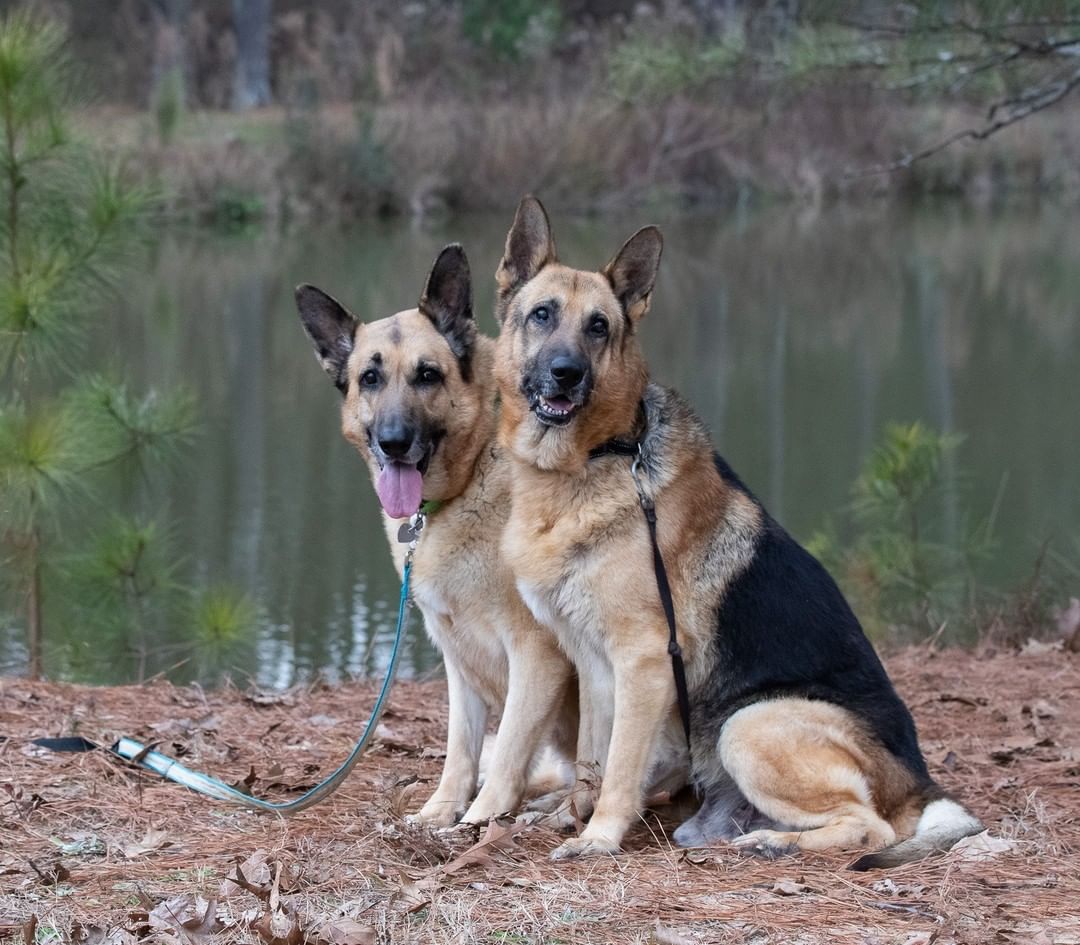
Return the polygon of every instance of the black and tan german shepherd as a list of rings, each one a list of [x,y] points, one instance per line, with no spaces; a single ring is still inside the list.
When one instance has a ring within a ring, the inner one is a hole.
[[[660,548],[669,574],[692,704],[692,779],[702,800],[700,811],[674,834],[684,846],[724,839],[758,851],[872,849],[855,868],[891,865],[926,855],[982,829],[978,821],[932,782],[918,746],[914,723],[837,586],[820,564],[785,532],[714,450],[703,424],[675,392],[650,383],[637,326],[648,310],[662,250],[661,233],[652,226],[637,231],[599,273],[560,265],[546,212],[537,200],[526,197],[519,206],[497,275],[496,311],[501,324],[496,371],[502,398],[500,440],[513,458],[513,505],[502,546],[523,597],[538,620],[553,630],[578,670],[581,699],[579,759],[599,763],[604,778],[591,820],[582,834],[561,844],[555,858],[615,852],[642,804],[643,787],[661,770],[676,769],[686,752],[647,529],[626,455],[589,455],[611,439],[639,444],[642,487],[655,504]]]
[[[545,743],[572,762],[578,722],[571,667],[551,634],[536,623],[516,592],[512,575],[499,555],[499,538],[509,512],[510,468],[495,440],[494,341],[478,334],[473,316],[470,272],[463,249],[454,243],[444,248],[434,263],[417,307],[374,321],[362,322],[327,294],[309,284],[297,287],[296,300],[301,320],[319,361],[342,395],[341,428],[370,467],[395,562],[400,575],[407,546],[398,540],[399,527],[427,501],[441,504],[429,514],[412,563],[412,594],[423,614],[427,632],[443,654],[448,679],[449,721],[446,763],[437,789],[418,814],[419,821],[445,827],[460,819],[477,824],[520,805],[532,763]],[[487,778],[475,800],[481,751],[490,712],[503,713]],[[533,783],[534,792],[550,791],[554,785]]]

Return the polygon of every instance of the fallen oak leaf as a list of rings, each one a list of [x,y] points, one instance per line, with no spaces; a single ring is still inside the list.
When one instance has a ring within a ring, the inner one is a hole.
[[[513,836],[525,828],[526,824],[522,822],[513,822],[504,825],[497,820],[490,820],[483,837],[457,857],[437,868],[432,872],[445,875],[453,873],[472,865],[491,866],[496,862],[492,854],[497,851],[507,853],[519,846]]]
[[[391,898],[391,905],[395,910],[409,914],[416,912],[428,905],[430,901],[421,889],[421,885],[429,886],[433,884],[429,881],[414,882],[404,874],[399,874],[399,887]]]
[[[253,796],[252,787],[258,779],[253,764],[248,773],[242,780],[233,783],[229,786],[237,791],[248,796]]]
[[[201,938],[206,939],[223,928],[218,918],[215,900],[209,900],[190,894],[183,894],[159,903],[149,914],[148,918],[151,928],[164,932],[179,933],[189,941]]]
[[[282,909],[275,909],[265,913],[254,922],[252,926],[263,941],[268,945],[302,945],[307,939],[295,910],[286,903],[282,903]]]
[[[371,925],[362,925],[354,919],[342,918],[330,922],[321,927],[315,941],[321,945],[376,945],[376,931]]]
[[[69,870],[58,860],[44,870],[40,869],[31,858],[26,861],[37,875],[42,884],[48,886],[52,886],[64,882],[69,879],[71,875]]]
[[[992,858],[1000,854],[1012,851],[1018,846],[1015,842],[999,837],[991,837],[987,829],[979,833],[962,839],[953,846],[951,853],[963,859],[978,861]]]
[[[126,844],[120,848],[124,857],[130,859],[170,846],[173,842],[166,831],[149,829],[141,841],[134,843]]]

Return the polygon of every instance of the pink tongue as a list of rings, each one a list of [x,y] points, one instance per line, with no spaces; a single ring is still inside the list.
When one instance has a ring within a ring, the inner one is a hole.
[[[422,499],[422,476],[415,466],[389,462],[381,471],[376,482],[376,491],[385,512],[394,519],[408,518],[419,509]]]

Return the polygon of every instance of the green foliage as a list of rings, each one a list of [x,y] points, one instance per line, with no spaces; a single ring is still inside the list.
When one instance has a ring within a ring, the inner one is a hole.
[[[212,649],[219,649],[233,645],[246,638],[256,624],[256,611],[249,598],[228,586],[208,588],[195,598],[191,613],[191,626],[196,639],[202,645]]]
[[[17,401],[0,405],[0,508],[0,534],[18,535],[30,531],[44,515],[54,512],[59,504],[77,490],[81,458],[77,444],[77,417],[65,406],[45,405],[32,410]]]
[[[195,402],[191,394],[185,390],[162,392],[152,389],[142,396],[133,395],[124,382],[94,375],[82,381],[72,394],[71,401],[80,418],[83,453],[87,460],[87,469],[131,459],[136,462],[165,463],[175,460],[194,435],[196,428]]]
[[[76,98],[61,31],[52,23],[23,11],[0,18],[0,377],[11,385],[0,402],[0,546],[3,552],[3,601],[14,611],[25,611],[31,676],[42,672],[46,601],[68,626],[51,635],[57,644],[67,638],[67,657],[89,661],[103,652],[90,643],[119,638],[138,659],[138,677],[145,672],[151,634],[161,628],[173,602],[188,593],[173,580],[176,566],[159,526],[138,514],[126,518],[107,508],[99,489],[106,474],[123,475],[125,466],[137,469],[145,483],[154,469],[177,457],[194,432],[194,402],[186,392],[134,394],[122,380],[73,376],[80,335],[99,313],[140,243],[155,196],[126,182],[123,171],[74,141],[66,129],[65,114]],[[246,628],[241,603],[219,621],[221,631]],[[128,491],[126,505],[137,505],[145,490]]]
[[[462,29],[467,39],[477,47],[503,61],[515,61],[546,51],[557,37],[561,24],[561,13],[558,3],[553,0],[466,0],[463,4]]]
[[[710,40],[678,35],[660,36],[640,34],[632,36],[612,49],[607,61],[609,85],[616,95],[627,100],[660,100],[680,93],[693,92],[728,74],[740,64],[745,54],[745,41],[741,34],[733,32],[715,40]]]
[[[854,484],[846,531],[850,537],[843,541],[831,524],[809,540],[807,548],[834,572],[873,635],[891,628],[905,628],[916,633],[936,631],[942,623],[971,608],[976,593],[975,564],[993,549],[993,514],[977,528],[967,529],[960,520],[952,534],[944,527],[945,480],[941,470],[953,458],[962,438],[931,430],[919,423],[907,425],[894,424],[887,426],[882,443],[871,453]]]

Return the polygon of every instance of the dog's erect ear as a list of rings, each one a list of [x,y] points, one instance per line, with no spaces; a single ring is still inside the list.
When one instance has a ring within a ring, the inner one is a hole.
[[[296,303],[304,329],[313,344],[318,360],[337,388],[344,394],[347,388],[346,366],[353,347],[354,335],[358,320],[333,298],[313,285],[303,284],[295,289]]]
[[[476,337],[476,327],[472,307],[471,276],[467,258],[460,244],[454,243],[446,246],[435,260],[418,305],[420,312],[428,317],[448,342],[459,363],[463,378],[467,383],[471,378],[471,357]]]
[[[660,230],[654,226],[646,226],[638,231],[627,241],[616,255],[602,270],[629,319],[635,323],[643,317],[648,310],[662,252],[663,242]]]
[[[504,319],[508,302],[517,290],[536,275],[545,266],[557,260],[556,249],[547,213],[538,199],[526,195],[519,204],[514,221],[507,237],[503,258],[496,274],[497,290],[496,314],[500,322]]]

